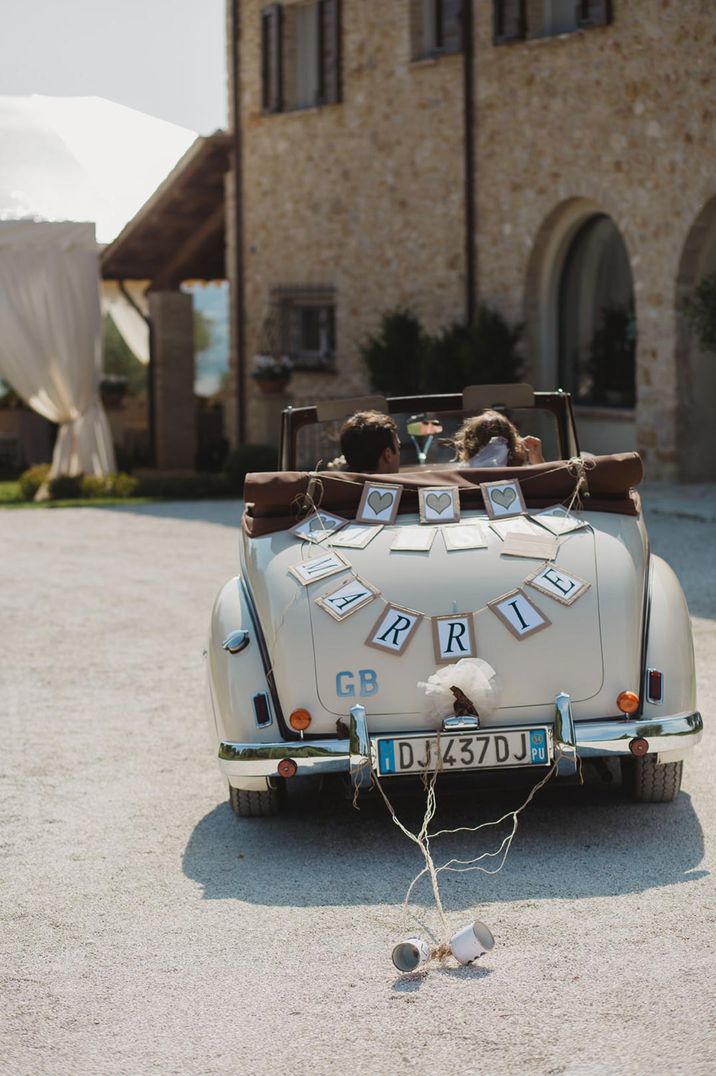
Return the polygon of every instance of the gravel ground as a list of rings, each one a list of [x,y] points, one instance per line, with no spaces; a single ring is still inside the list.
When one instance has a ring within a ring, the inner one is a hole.
[[[421,865],[417,853],[376,805],[354,812],[333,795],[295,804],[288,818],[240,823],[231,814],[204,735],[202,650],[212,596],[235,569],[237,503],[0,512],[3,648],[0,684],[4,730],[1,775],[0,1071],[11,1074],[280,1073],[431,1073],[710,1074],[716,1069],[713,1035],[714,927],[713,844],[705,840],[714,827],[713,735],[686,769],[683,793],[674,805],[626,805],[616,785],[549,786],[526,813],[504,871],[496,876],[446,875],[443,898],[455,929],[477,914],[492,927],[498,946],[476,966],[435,968],[421,977],[396,978],[388,955],[395,940],[438,926],[427,886],[418,888],[412,916],[400,906],[407,884]],[[701,708],[708,719],[715,709],[716,575],[713,519],[670,497],[646,491],[653,547],[672,563],[682,578],[694,617]],[[521,799],[516,789],[473,796],[462,790],[441,796],[441,822],[494,818]],[[486,845],[463,833],[445,846],[451,855],[471,856]],[[419,820],[415,799],[400,804],[408,820]]]

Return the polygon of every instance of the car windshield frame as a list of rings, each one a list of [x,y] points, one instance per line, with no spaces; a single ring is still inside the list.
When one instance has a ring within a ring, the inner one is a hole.
[[[533,391],[530,386],[523,386],[531,394],[517,402],[508,398],[517,386],[508,385],[490,387],[489,403],[481,401],[479,407],[466,403],[463,393],[417,395],[381,398],[379,409],[391,415],[428,412],[462,412],[467,418],[488,407],[498,410],[509,410],[517,405],[523,410],[550,411],[556,419],[560,458],[566,460],[580,455],[579,444],[570,394],[560,390],[553,392]],[[319,424],[324,420],[318,416],[322,404],[295,408],[289,407],[283,411],[282,416],[279,468],[285,471],[296,471],[296,465],[299,432],[308,426]],[[370,398],[351,398],[333,401],[337,405],[346,404],[345,419],[354,411],[375,406]],[[501,402],[500,391],[504,391],[505,401]]]

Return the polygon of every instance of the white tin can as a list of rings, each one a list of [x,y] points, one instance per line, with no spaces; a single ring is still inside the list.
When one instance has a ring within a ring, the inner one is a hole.
[[[398,970],[405,973],[414,971],[430,959],[430,948],[427,942],[420,938],[413,937],[397,944],[392,951],[392,961]]]
[[[458,931],[452,936],[449,943],[452,954],[463,965],[469,964],[494,947],[495,941],[488,927],[483,923],[477,920]]]

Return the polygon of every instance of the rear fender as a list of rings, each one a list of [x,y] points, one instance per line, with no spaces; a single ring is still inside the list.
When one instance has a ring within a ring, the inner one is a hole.
[[[695,669],[691,624],[687,605],[680,583],[670,566],[658,556],[651,556],[652,566],[644,680],[642,684],[643,718],[692,714],[696,708]],[[648,669],[659,669],[663,675],[663,700],[655,703],[648,701]]]
[[[241,584],[240,576],[227,581],[217,597],[212,611],[209,641],[207,651],[207,667],[211,712],[209,716],[213,741],[217,750],[221,740],[244,742],[272,742],[281,738],[279,716],[268,685],[258,637]],[[229,634],[243,629],[249,633],[249,643],[240,652],[232,653],[222,645]],[[265,724],[259,724],[255,704],[257,697],[264,703],[269,721]]]

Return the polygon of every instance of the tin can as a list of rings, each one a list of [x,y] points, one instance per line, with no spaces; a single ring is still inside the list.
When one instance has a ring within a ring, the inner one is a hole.
[[[430,948],[427,942],[420,938],[409,938],[397,944],[392,951],[392,960],[395,966],[400,972],[405,973],[414,971],[427,962],[430,957]]]
[[[449,943],[452,954],[463,965],[469,964],[494,947],[495,941],[488,927],[480,921],[477,920],[455,933],[451,938]]]

